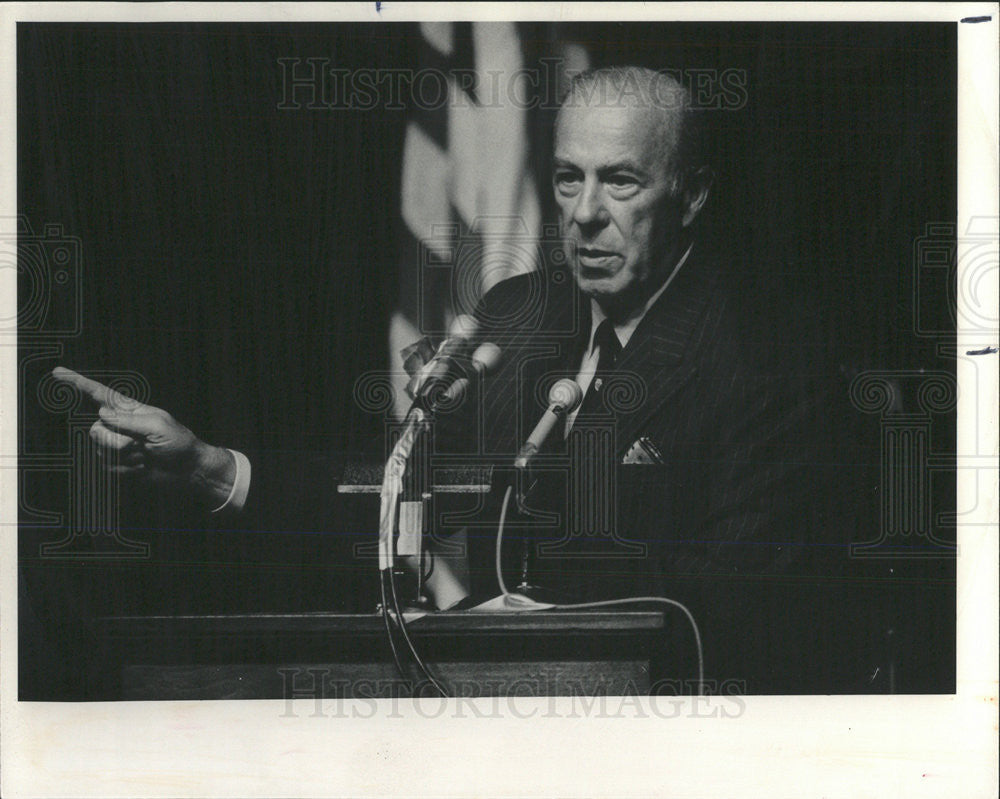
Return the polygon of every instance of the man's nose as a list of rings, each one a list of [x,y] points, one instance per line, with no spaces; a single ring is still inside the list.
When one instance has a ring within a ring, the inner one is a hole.
[[[605,207],[599,183],[595,181],[586,181],[578,197],[573,210],[573,220],[579,227],[587,227],[602,226],[607,223],[608,213]]]

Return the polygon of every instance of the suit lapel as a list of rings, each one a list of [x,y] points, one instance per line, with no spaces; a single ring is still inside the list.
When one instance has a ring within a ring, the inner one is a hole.
[[[591,323],[590,301],[569,281],[550,292],[542,317],[514,330],[495,332],[505,355],[500,384],[520,387],[518,391],[492,391],[484,398],[489,440],[496,451],[515,451],[544,411],[546,389],[559,377],[575,377],[589,336]],[[641,401],[617,412],[617,447],[619,458],[644,430],[651,418],[695,372],[697,359],[692,354],[703,336],[706,305],[717,288],[717,275],[695,259],[694,251],[670,285],[638,325],[620,357],[616,371],[624,381],[641,384]],[[555,436],[549,447],[561,447],[561,437]],[[510,302],[524,302],[522,295],[512,296]],[[503,308],[496,312],[501,316],[510,309]]]
[[[647,422],[696,371],[697,364],[691,353],[700,343],[706,306],[717,287],[717,275],[689,256],[689,260],[680,270],[672,283],[640,322],[622,353],[616,369],[623,380],[637,380],[644,397],[632,411],[630,407],[618,413],[617,440],[619,454],[625,451],[642,432]]]

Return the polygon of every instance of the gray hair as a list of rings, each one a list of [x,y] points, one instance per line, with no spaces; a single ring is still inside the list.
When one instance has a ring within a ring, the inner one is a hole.
[[[702,147],[703,134],[699,115],[692,110],[690,91],[665,71],[659,71],[637,66],[612,66],[584,71],[572,77],[559,108],[600,105],[626,107],[646,107],[659,112],[661,121],[661,150],[669,172],[673,194],[680,195],[689,183],[692,175],[705,165]]]

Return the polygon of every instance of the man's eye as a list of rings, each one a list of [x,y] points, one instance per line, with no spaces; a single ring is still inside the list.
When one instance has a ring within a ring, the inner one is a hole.
[[[638,181],[633,177],[625,175],[616,175],[608,179],[608,185],[613,188],[626,188],[638,185]]]
[[[617,199],[624,199],[630,197],[638,191],[640,187],[639,181],[634,177],[626,175],[616,175],[608,178],[606,182],[611,196]]]
[[[560,192],[566,193],[574,191],[579,187],[581,181],[579,176],[570,172],[559,172],[554,175],[554,181],[555,185]]]

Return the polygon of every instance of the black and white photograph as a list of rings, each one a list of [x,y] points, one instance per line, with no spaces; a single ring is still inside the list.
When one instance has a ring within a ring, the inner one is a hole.
[[[9,795],[427,795],[578,795],[996,795],[997,152],[995,3],[881,16],[868,3],[811,18],[804,4],[736,17],[720,3],[640,10],[588,4],[458,5],[255,4],[210,16],[208,4],[107,4],[48,13],[30,4],[5,10],[5,77],[3,260],[4,695]],[[59,728],[58,714],[98,713],[100,761],[122,770],[103,784],[84,762],[48,760],[17,707]],[[814,750],[824,781],[764,783],[737,770],[762,754],[749,724]],[[709,770],[739,728],[742,742],[714,777],[672,783],[673,756],[639,766],[684,724]],[[151,755],[161,725],[193,747],[215,715],[218,771],[158,752],[147,779],[115,742]],[[343,744],[335,757],[356,765],[320,779],[320,760],[296,769],[302,739],[368,740],[413,729],[413,746]],[[482,783],[456,753],[482,749],[525,760],[519,770]],[[265,751],[235,746],[255,713],[279,728]],[[923,752],[893,767],[852,737],[850,718],[886,751]],[[836,772],[833,736],[843,736],[845,772]],[[599,724],[574,756],[570,736]]]

